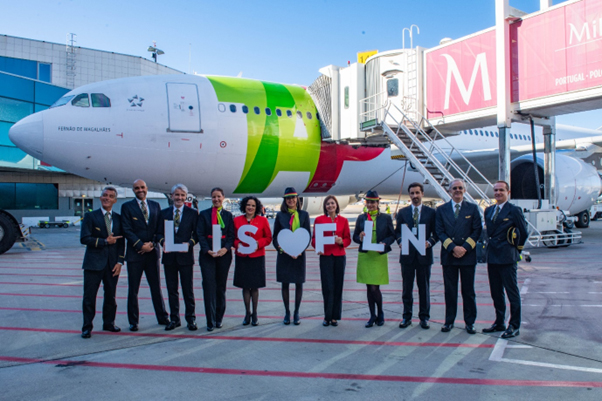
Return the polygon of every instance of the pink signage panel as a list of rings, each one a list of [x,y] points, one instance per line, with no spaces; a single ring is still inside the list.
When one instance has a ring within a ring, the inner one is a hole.
[[[427,108],[429,117],[455,114],[495,106],[497,102],[495,56],[495,30],[491,30],[430,52],[426,52]]]
[[[524,20],[511,25],[512,81],[512,102],[522,101],[584,89],[602,85],[602,2],[598,0],[583,0]]]

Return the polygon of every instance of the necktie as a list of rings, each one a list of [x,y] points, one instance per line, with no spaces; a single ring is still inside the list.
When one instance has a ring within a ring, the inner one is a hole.
[[[492,221],[495,222],[498,215],[500,211],[500,207],[498,206],[496,206],[495,212],[493,216]]]
[[[147,210],[146,204],[143,200],[140,204],[141,209],[144,217],[147,222],[149,219],[148,208]]]
[[[106,212],[104,218],[108,235],[112,235],[111,222],[111,214],[108,212]]]
[[[415,207],[414,210],[413,218],[414,222],[414,226],[417,227],[418,225],[419,215],[419,211],[417,207]]]
[[[454,215],[456,219],[458,218],[460,209],[460,204],[456,204],[455,206],[455,210]]]
[[[178,209],[176,209],[175,213],[174,222],[174,226],[176,230],[179,226],[180,222],[180,210]]]

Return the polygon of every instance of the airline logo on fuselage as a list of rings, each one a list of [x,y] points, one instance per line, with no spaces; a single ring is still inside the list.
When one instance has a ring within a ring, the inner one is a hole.
[[[477,78],[478,73],[480,72],[483,89],[483,100],[488,102],[492,98],[486,54],[485,53],[481,53],[476,56],[468,87],[465,84],[459,69],[455,61],[451,55],[447,54],[441,54],[447,61],[447,70],[445,96],[444,110],[450,109],[449,108],[451,92],[452,76],[455,81],[460,92],[462,99],[467,106],[470,102]]]
[[[130,107],[142,107],[144,99],[144,98],[137,96],[139,95],[135,95],[132,97],[127,99],[130,104]]]

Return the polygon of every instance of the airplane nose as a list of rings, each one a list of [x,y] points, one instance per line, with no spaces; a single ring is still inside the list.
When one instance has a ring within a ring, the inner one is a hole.
[[[42,159],[44,147],[44,133],[43,118],[42,113],[35,113],[19,121],[10,128],[9,133],[10,140],[18,147],[35,158]]]

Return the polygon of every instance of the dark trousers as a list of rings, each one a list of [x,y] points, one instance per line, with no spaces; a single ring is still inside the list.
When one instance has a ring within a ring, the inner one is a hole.
[[[82,331],[93,329],[93,321],[96,311],[96,299],[100,284],[102,281],[104,290],[103,313],[103,325],[114,325],[117,307],[116,298],[116,287],[118,282],[119,276],[113,277],[112,268],[107,265],[104,269],[99,271],[95,270],[83,270],[83,281],[83,322]]]
[[[403,313],[403,319],[411,319],[413,312],[413,290],[414,278],[416,278],[416,283],[418,288],[419,298],[419,313],[418,315],[420,320],[430,320],[430,287],[431,265],[422,265],[417,263],[406,265],[402,264],[401,269],[403,285],[402,299],[404,308]]]
[[[155,252],[151,252],[144,255],[144,261],[127,262],[128,280],[128,319],[130,324],[139,324],[139,315],[138,294],[143,272],[145,275],[150,289],[152,301],[158,323],[163,324],[169,321],[165,306],[160,284],[160,270],[159,261]]]
[[[180,305],[178,287],[178,275],[180,279],[185,307],[185,318],[188,323],[195,322],[195,301],[193,289],[193,265],[181,265],[177,263],[171,264],[164,264],[164,270],[170,309],[170,320],[176,322],[180,322],[179,309]]]
[[[517,279],[517,264],[488,264],[487,268],[489,280],[490,289],[496,313],[495,325],[504,325],[506,308],[505,296],[504,289],[508,297],[510,304],[510,317],[509,324],[518,330],[521,322],[521,302]]]
[[[228,275],[232,259],[232,254],[229,250],[224,256],[215,258],[208,254],[201,254],[199,258],[199,262],[201,270],[204,304],[207,323],[207,327],[213,327],[218,323],[222,322],[226,307],[226,287]]]
[[[473,325],[476,319],[477,312],[476,303],[476,296],[474,288],[475,275],[476,271],[476,265],[443,265],[443,272],[446,310],[445,324],[454,324],[457,313],[458,281],[459,276],[461,280],[461,290],[463,302],[463,306],[464,320],[467,325]]]
[[[326,321],[337,320],[341,320],[342,304],[342,298],[346,260],[346,256],[321,255],[319,258],[321,279],[322,292],[324,303],[324,315]]]

